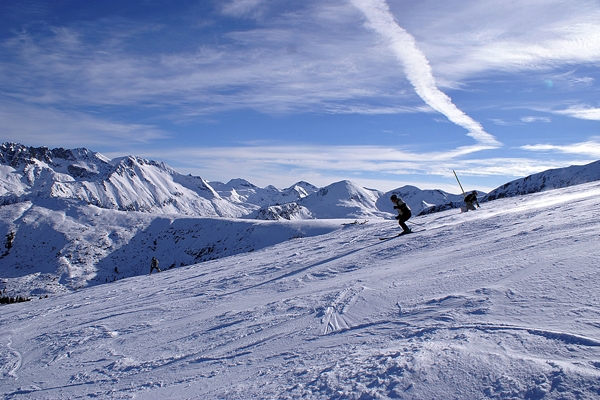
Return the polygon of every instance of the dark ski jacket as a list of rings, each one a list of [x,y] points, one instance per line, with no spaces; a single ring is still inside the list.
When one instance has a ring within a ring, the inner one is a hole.
[[[401,216],[405,215],[409,215],[411,214],[411,210],[409,206],[405,203],[404,203],[402,199],[398,197],[394,203],[394,209],[398,210],[399,215]]]
[[[479,204],[477,198],[477,194],[472,192],[464,197],[466,203],[475,203],[479,208]]]

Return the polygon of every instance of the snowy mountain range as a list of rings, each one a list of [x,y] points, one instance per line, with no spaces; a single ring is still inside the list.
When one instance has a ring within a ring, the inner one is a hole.
[[[130,156],[110,160],[101,154],[85,149],[50,149],[43,147],[28,147],[15,143],[0,144],[0,205],[54,198],[70,199],[108,209],[205,217],[243,218],[275,220],[284,219],[288,220],[338,218],[392,218],[395,214],[389,198],[392,193],[400,196],[411,208],[416,215],[460,207],[463,203],[463,196],[436,190],[422,190],[413,186],[404,186],[385,193],[373,189],[363,188],[350,181],[340,181],[323,188],[301,181],[285,189],[269,186],[261,188],[241,178],[232,179],[227,183],[208,181],[200,177],[181,174],[162,162]],[[600,179],[600,160],[590,164],[546,171],[507,183],[487,194],[479,191],[481,202],[507,197],[574,185]]]
[[[209,217],[240,217],[271,202],[295,200],[307,195],[306,189],[310,189],[310,185],[298,184],[284,191],[271,187],[260,189],[243,180],[233,180],[227,185],[214,183],[220,193],[202,178],[178,173],[163,162],[151,161],[132,156],[109,160],[100,154],[84,149],[69,150],[26,147],[19,144],[5,143],[0,146],[0,204],[6,204],[52,198],[73,199],[107,209]]]
[[[0,144],[0,205],[54,198],[71,199],[107,209],[205,217],[276,219],[355,218],[392,218],[395,213],[388,199],[392,192],[401,195],[416,215],[425,209],[441,202],[459,201],[461,197],[440,191],[423,191],[415,187],[407,186],[385,193],[376,190],[363,188],[349,181],[337,182],[321,189],[301,180],[287,189],[279,189],[273,186],[261,188],[243,179],[233,179],[226,183],[207,181],[200,177],[180,174],[164,163],[130,156],[110,160],[102,155],[86,149],[55,149],[28,147],[14,143]]]

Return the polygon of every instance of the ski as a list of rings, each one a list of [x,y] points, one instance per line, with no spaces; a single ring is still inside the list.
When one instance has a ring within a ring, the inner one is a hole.
[[[386,240],[398,237],[404,235],[401,233],[393,236],[385,237],[379,237],[379,240]]]
[[[387,237],[379,237],[380,240],[387,240],[395,238],[409,234],[414,233],[425,231],[427,229],[422,228],[417,230],[412,230],[409,232],[402,232],[396,235],[391,236]]]

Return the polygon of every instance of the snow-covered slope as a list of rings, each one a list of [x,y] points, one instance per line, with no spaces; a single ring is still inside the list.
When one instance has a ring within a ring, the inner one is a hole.
[[[413,219],[428,230],[383,242],[376,238],[399,230],[394,221],[375,220],[363,225],[346,225],[321,236],[299,238],[251,252],[111,283],[26,303],[0,306],[0,395],[8,399],[142,398],[147,399],[263,398],[412,399],[595,399],[600,396],[599,247],[600,182],[482,204],[476,212],[462,213],[452,210]]]
[[[148,273],[152,256],[157,257],[163,270],[183,266],[245,252],[250,252],[278,243],[301,237],[321,234],[341,227],[341,221],[322,221],[309,224],[300,222],[288,224],[236,219],[192,218],[182,216],[110,210],[63,199],[48,199],[37,203],[25,202],[0,207],[0,276],[3,280],[0,289],[5,289],[10,296],[37,296],[72,290]]]
[[[490,192],[482,201],[486,201],[544,191],[547,190],[566,187],[600,180],[600,161],[596,161],[582,166],[572,166],[564,168],[552,169],[509,182],[498,188]]]
[[[147,273],[151,257],[156,255],[162,268],[174,268],[255,250],[294,238],[314,235],[338,228],[347,221],[343,218],[375,218],[387,215],[376,210],[375,201],[380,193],[365,190],[346,180],[304,197],[306,207],[295,202],[263,208],[243,220],[218,218],[192,218],[179,214],[129,212],[107,209],[63,198],[39,199],[0,206],[0,238],[11,237],[10,244],[0,242],[0,278],[4,278],[4,286],[12,296],[37,296],[72,290]],[[251,220],[251,218],[266,220],[299,220],[294,224],[276,224]],[[304,223],[300,221],[317,218],[338,218],[341,220]]]

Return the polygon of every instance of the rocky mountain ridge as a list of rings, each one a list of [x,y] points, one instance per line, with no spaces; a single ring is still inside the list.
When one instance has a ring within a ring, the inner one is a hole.
[[[392,218],[395,213],[387,199],[392,192],[387,193],[372,189],[363,188],[350,181],[342,181],[320,188],[302,180],[285,189],[279,189],[271,185],[261,188],[241,178],[232,179],[226,183],[205,180],[201,177],[181,174],[163,162],[145,159],[135,156],[122,157],[111,160],[87,149],[51,149],[44,147],[29,147],[16,143],[5,143],[0,146],[0,203],[5,205],[28,201],[57,198],[69,199],[106,209],[182,215],[198,217],[252,218],[273,220],[282,219],[288,220],[330,218]],[[417,214],[427,207],[457,196],[440,191],[422,191],[418,188],[406,186],[393,191],[401,195]]]
[[[361,187],[350,181],[341,181],[319,188],[305,181],[300,181],[282,190],[271,185],[261,188],[241,178],[234,178],[226,183],[205,180],[201,177],[181,174],[163,162],[145,159],[135,156],[126,156],[111,160],[99,153],[83,148],[72,149],[37,147],[29,147],[16,143],[3,143],[0,147],[0,205],[54,198],[71,199],[106,209],[182,215],[193,217],[214,217],[276,220],[291,220],[337,218],[393,218],[395,213],[389,200],[391,193],[399,196],[413,209],[413,215],[426,214],[463,206],[463,194],[452,194],[439,190],[424,190],[408,185],[386,192]],[[600,160],[591,164],[550,170],[512,181],[486,194],[478,190],[481,203],[501,198],[526,194],[600,180]]]

